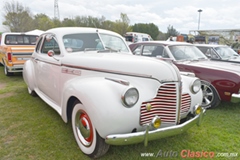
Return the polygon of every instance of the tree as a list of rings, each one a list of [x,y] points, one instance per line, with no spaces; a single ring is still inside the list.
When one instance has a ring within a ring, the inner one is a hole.
[[[54,22],[45,14],[38,14],[34,16],[33,25],[34,23],[34,29],[38,29],[46,31],[47,30],[51,28],[53,28],[54,24]]]
[[[161,32],[160,30],[156,40],[165,40],[169,37],[166,37],[166,33]]]
[[[55,18],[53,18],[52,22],[53,20],[53,28],[57,27],[61,27],[62,25],[61,26],[61,21],[59,19]]]
[[[74,27],[75,25],[75,21],[73,19],[65,18],[64,19],[62,22],[62,26],[65,27]]]
[[[124,35],[126,32],[130,31],[129,25],[130,21],[127,15],[128,14],[121,13],[120,18],[120,20],[116,20],[116,21],[113,28],[112,27],[112,31],[114,31],[120,34],[120,35]]]
[[[105,19],[106,18],[102,16],[101,18],[98,18],[90,16],[76,16],[74,20],[76,26],[81,27],[89,27],[98,28],[102,28],[102,23],[103,23]]]
[[[111,30],[113,29],[111,28],[114,28],[115,23],[109,20],[106,20],[102,22],[102,29]]]
[[[15,2],[14,0],[10,2],[5,2],[3,9],[4,9],[4,13],[3,15],[5,19],[6,20],[2,23],[5,25],[9,26],[11,30],[11,31],[16,32],[23,32],[31,30],[33,28],[32,23],[33,20],[29,9],[28,7],[23,7],[19,2]]]
[[[132,31],[135,32],[146,33],[150,35],[154,40],[156,40],[159,33],[159,30],[157,26],[152,23],[147,24],[141,23],[137,23],[139,24],[134,24],[132,27]]]
[[[177,30],[172,27],[174,26],[169,25],[167,29],[166,37],[169,38],[167,37],[173,36],[177,36],[181,34],[177,31]]]

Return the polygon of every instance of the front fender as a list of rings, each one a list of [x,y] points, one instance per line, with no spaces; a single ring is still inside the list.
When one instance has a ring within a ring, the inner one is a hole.
[[[67,105],[69,98],[73,96],[77,98],[83,105],[91,120],[101,137],[104,137],[109,134],[118,133],[122,133],[131,132],[137,126],[139,126],[139,121],[140,107],[143,100],[149,99],[155,96],[156,94],[153,90],[149,89],[147,90],[135,84],[134,87],[138,88],[140,93],[145,90],[145,94],[140,94],[139,100],[133,107],[129,108],[125,107],[122,103],[121,98],[122,94],[129,88],[134,85],[126,85],[109,80],[105,79],[104,77],[100,77],[82,78],[78,77],[66,83],[63,88],[62,103],[62,117],[65,122],[67,122]],[[148,85],[145,86],[148,87]]]
[[[194,81],[198,79],[200,78],[198,78],[193,76],[181,75],[182,81],[182,94],[186,94],[186,93],[190,95],[191,99],[190,109],[189,110],[185,115],[180,115],[184,117],[190,112],[193,113],[194,109],[195,111],[195,106],[199,104],[202,104],[202,100],[203,94],[201,89],[196,93],[191,92],[191,87]]]

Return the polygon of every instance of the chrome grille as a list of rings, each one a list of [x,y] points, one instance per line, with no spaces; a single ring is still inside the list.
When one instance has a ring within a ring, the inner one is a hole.
[[[153,99],[149,101],[145,102],[142,103],[140,113],[140,125],[146,124],[148,123],[157,115],[161,118],[162,122],[173,123],[177,122],[176,121],[176,113],[177,99],[177,95],[176,84],[163,84],[158,90],[157,96]],[[147,111],[146,106],[149,102],[152,106],[152,109],[149,111]]]
[[[191,102],[191,98],[189,94],[182,94],[181,103],[181,108],[180,113],[183,114],[188,112],[190,108]]]

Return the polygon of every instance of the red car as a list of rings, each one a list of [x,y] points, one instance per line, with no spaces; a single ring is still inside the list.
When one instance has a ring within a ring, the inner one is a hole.
[[[181,71],[193,72],[198,77],[201,79],[202,85],[203,97],[202,106],[206,108],[212,108],[216,107],[220,104],[221,100],[223,101],[240,102],[240,65],[236,63],[223,62],[219,61],[212,61],[207,58],[197,47],[192,44],[183,42],[163,41],[149,41],[147,42],[140,42],[128,45],[133,53],[133,54],[142,56],[153,57],[164,60],[173,62],[178,68]]]

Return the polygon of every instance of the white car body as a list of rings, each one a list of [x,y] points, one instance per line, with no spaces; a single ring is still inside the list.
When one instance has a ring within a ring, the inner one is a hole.
[[[202,99],[202,91],[196,87],[200,86],[194,84],[197,93],[192,92],[193,83],[201,82],[192,74],[184,73],[180,76],[179,70],[172,64],[167,62],[145,57],[139,57],[132,55],[130,50],[124,39],[119,35],[113,32],[100,29],[88,28],[73,28],[57,28],[47,31],[40,36],[31,59],[24,64],[23,77],[27,85],[30,94],[36,93],[40,97],[50,106],[55,109],[66,123],[72,116],[73,131],[77,142],[82,151],[87,155],[91,157],[98,157],[102,155],[106,152],[97,154],[97,149],[96,145],[99,141],[98,135],[108,144],[117,145],[137,143],[143,141],[147,144],[147,139],[142,138],[149,134],[149,140],[157,139],[156,134],[161,138],[181,133],[196,124],[200,124],[205,110],[200,107]],[[78,112],[81,116],[83,112],[89,118],[80,118],[84,123],[84,130],[77,122]],[[161,118],[161,126],[156,129],[152,126],[156,117]],[[191,119],[179,125],[180,120],[188,117],[189,115]],[[102,41],[103,49],[96,49],[100,40]],[[81,42],[77,39],[80,34],[86,39]],[[126,92],[132,89],[129,97],[125,96]],[[97,37],[97,39],[91,41],[91,37]],[[137,141],[130,141],[136,137],[138,137]],[[134,103],[130,107],[125,104]],[[197,109],[201,111],[196,115]],[[82,47],[77,48],[78,44]],[[85,135],[81,132],[86,131]],[[49,49],[46,53],[45,49]]]

